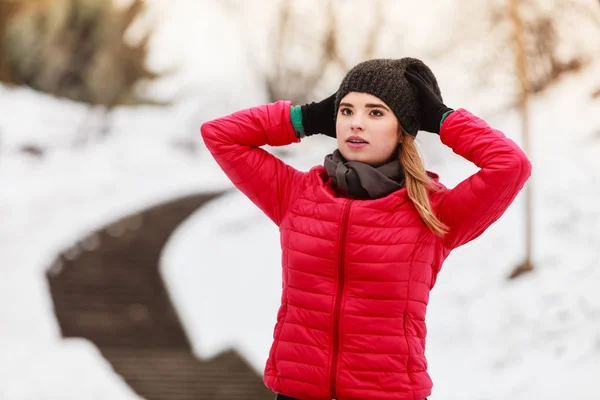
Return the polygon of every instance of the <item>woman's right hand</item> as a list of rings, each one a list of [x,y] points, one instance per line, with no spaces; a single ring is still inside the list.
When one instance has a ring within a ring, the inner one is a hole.
[[[336,139],[335,116],[336,111],[335,108],[335,104],[336,92],[334,94],[319,102],[308,103],[301,106],[302,116],[302,123],[305,136],[310,136],[316,134],[322,134]]]

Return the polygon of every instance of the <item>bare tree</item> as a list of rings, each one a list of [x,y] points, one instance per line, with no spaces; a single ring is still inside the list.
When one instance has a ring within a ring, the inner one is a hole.
[[[342,55],[340,51],[340,38],[333,0],[328,0],[325,4],[325,29],[322,34],[311,42],[310,34],[314,32],[312,27],[307,29],[307,25],[294,23],[296,17],[293,13],[293,1],[285,0],[281,2],[274,35],[275,41],[271,55],[275,67],[272,73],[266,75],[267,90],[270,100],[289,99],[297,103],[303,103],[308,101],[310,96],[322,82],[328,68],[334,67],[341,71],[347,71],[351,65]],[[363,59],[371,58],[375,55],[377,42],[384,22],[384,0],[378,0],[373,2],[371,7],[375,7],[375,14],[367,35],[367,39],[362,54]],[[300,64],[291,62],[286,51],[291,40],[297,43],[306,43],[310,59],[306,63]]]
[[[568,14],[575,16],[580,20],[589,19],[600,28],[600,13],[586,5],[580,2],[572,0],[559,0],[555,5],[562,11],[558,13],[540,12],[539,3],[529,0],[509,0],[505,16],[501,10],[497,15],[501,18],[508,16],[512,25],[512,51],[518,82],[519,94],[517,104],[521,115],[524,150],[529,154],[529,112],[528,107],[529,95],[543,92],[566,74],[579,71],[590,61],[590,57],[582,53],[572,52],[568,59],[560,55],[559,46],[564,45],[563,38],[559,33],[558,20]],[[533,218],[532,195],[532,181],[530,180],[525,189],[525,220],[526,252],[524,261],[511,272],[508,278],[513,279],[534,269],[532,258],[532,230]]]
[[[529,148],[529,133],[530,129],[529,102],[530,96],[544,92],[566,75],[577,72],[591,61],[592,50],[589,45],[583,46],[575,45],[574,41],[579,39],[576,35],[562,34],[564,29],[573,29],[566,24],[572,20],[587,24],[592,23],[597,24],[599,14],[597,9],[592,10],[589,3],[583,4],[575,0],[557,0],[551,3],[532,0],[500,0],[502,4],[494,3],[485,10],[481,2],[473,2],[472,7],[481,13],[489,12],[487,44],[495,50],[485,54],[486,61],[479,70],[486,78],[492,76],[496,79],[500,73],[506,78],[514,72],[517,82],[517,93],[516,100],[507,105],[517,107],[520,112],[523,146],[526,153],[531,154]],[[534,183],[531,179],[524,190],[525,204],[525,256],[523,262],[510,273],[509,278],[515,278],[534,269],[533,256],[533,227],[532,187]],[[480,33],[483,25],[475,24]]]
[[[558,22],[562,15],[579,13],[578,3],[567,0],[557,3],[556,7],[561,9],[562,14],[558,16],[554,13],[542,12],[539,3],[532,0],[521,0],[518,5],[521,11],[519,16],[522,42],[524,54],[524,61],[529,70],[527,86],[530,93],[540,93],[556,82],[566,74],[579,71],[589,62],[589,58],[585,54],[575,53],[568,56],[560,55],[559,47],[564,43],[564,35],[560,35],[558,28]],[[509,9],[505,12],[501,11],[497,14],[501,18],[507,18],[514,27],[515,25],[513,12]],[[589,16],[589,12],[583,15]]]

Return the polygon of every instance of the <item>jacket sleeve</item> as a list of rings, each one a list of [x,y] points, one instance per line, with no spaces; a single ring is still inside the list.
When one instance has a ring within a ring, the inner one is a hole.
[[[463,109],[459,109],[452,113],[445,119],[440,132],[441,141],[448,146],[457,154],[474,163],[480,170],[444,194],[440,201],[437,212],[438,218],[450,228],[444,239],[444,245],[449,249],[454,249],[478,237],[503,214],[523,187],[531,174],[531,164],[524,152],[511,140],[498,130],[492,128],[483,120]]]
[[[206,146],[218,164],[236,187],[242,192],[272,220],[279,226],[286,212],[295,189],[304,174],[260,147],[264,145],[281,146],[300,141],[293,129],[290,119],[290,101],[280,101],[239,111],[227,116],[203,123],[201,127],[201,133]]]

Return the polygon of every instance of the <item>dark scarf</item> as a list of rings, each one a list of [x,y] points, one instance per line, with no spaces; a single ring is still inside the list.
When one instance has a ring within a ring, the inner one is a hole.
[[[326,156],[324,162],[324,166],[336,189],[342,193],[351,197],[364,200],[375,199],[384,197],[404,187],[405,182],[404,171],[398,157],[398,151],[394,152],[387,163],[377,166],[372,166],[362,162],[345,160],[337,148],[333,153]]]

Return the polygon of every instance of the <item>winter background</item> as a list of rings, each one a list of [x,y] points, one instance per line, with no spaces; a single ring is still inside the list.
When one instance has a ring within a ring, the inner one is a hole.
[[[156,98],[177,97],[171,106],[118,107],[112,114],[110,133],[79,145],[82,123],[91,123],[88,106],[21,87],[0,85],[0,399],[139,399],[88,339],[62,339],[44,272],[57,254],[82,237],[117,218],[179,196],[232,188],[203,145],[198,131],[202,122],[270,99],[259,71],[269,67],[269,54],[263,42],[276,12],[275,1],[152,0],[147,3],[156,26],[150,45],[149,65],[159,68],[177,65],[177,72],[148,88]],[[584,54],[587,61],[577,72],[567,73],[530,101],[531,144],[535,271],[511,281],[506,277],[524,258],[524,199],[521,194],[503,217],[478,239],[454,252],[447,260],[430,298],[427,355],[434,384],[432,399],[600,399],[600,173],[600,95],[593,95],[600,87],[600,4],[595,4],[597,13],[576,23],[565,16],[561,52]],[[231,191],[201,208],[177,228],[161,256],[161,272],[198,357],[207,359],[229,346],[239,350],[260,375],[270,346],[280,294],[279,245],[277,228],[237,191]],[[510,60],[505,69],[483,65],[501,52],[504,35],[485,29],[478,16],[495,2],[395,2],[386,12],[396,33],[383,37],[377,55],[394,57],[415,56],[428,62],[438,77],[447,105],[469,109],[522,145],[523,141]],[[446,185],[452,187],[477,169],[451,152],[435,136],[424,132],[418,136],[428,169],[438,172]],[[344,48],[349,59],[354,61],[369,20],[367,2],[333,2],[344,22]],[[318,163],[335,145],[326,138],[314,137],[292,146],[281,157],[303,171]],[[306,2],[296,10],[317,30],[322,17],[316,2]],[[46,149],[40,159],[18,150],[31,144]],[[327,94],[338,82],[331,78],[320,85],[314,96]],[[199,146],[196,153],[182,152],[176,144],[192,142]]]

